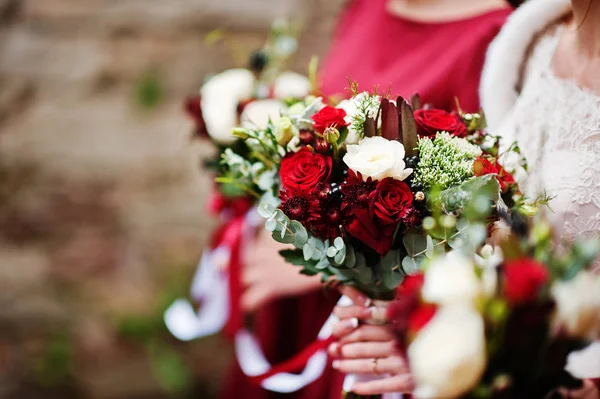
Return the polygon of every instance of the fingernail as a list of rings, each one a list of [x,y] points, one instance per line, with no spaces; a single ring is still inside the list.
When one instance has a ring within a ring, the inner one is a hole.
[[[367,297],[363,297],[365,298],[364,302],[364,306],[368,308],[369,307],[370,307],[372,303],[371,298]]]
[[[363,318],[368,319],[372,317],[373,312],[373,308],[368,308],[361,310],[361,318]]]
[[[359,320],[357,318],[354,318],[350,319],[345,322],[346,328],[351,329],[355,329],[357,328],[359,324]]]
[[[340,365],[340,361],[339,360],[335,360],[332,362],[332,366],[334,369],[338,369]]]
[[[332,343],[329,347],[329,351],[330,353],[339,354],[339,344],[337,343]]]

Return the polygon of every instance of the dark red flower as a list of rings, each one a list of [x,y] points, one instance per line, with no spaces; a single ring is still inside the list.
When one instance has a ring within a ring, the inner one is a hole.
[[[408,229],[415,227],[421,224],[423,220],[423,216],[420,211],[413,206],[410,206],[405,213],[401,218],[401,223]]]
[[[545,283],[548,281],[549,275],[547,268],[533,259],[527,258],[506,262],[503,269],[504,279],[503,287],[504,295],[511,304],[516,304],[533,301],[536,299]]]
[[[288,193],[286,190],[282,190],[280,194],[280,198],[282,201],[280,208],[286,216],[303,224],[307,228],[309,228],[312,221],[317,220],[320,216],[320,204],[317,198],[313,195],[301,191],[293,194]]]
[[[368,204],[370,194],[374,191],[377,186],[377,181],[374,181],[369,177],[365,183],[360,173],[348,170],[348,177],[341,187],[342,194],[344,195],[341,206],[342,211],[347,212],[352,212],[353,207],[367,207],[367,202]]]
[[[323,154],[327,154],[330,150],[330,144],[325,140],[321,138],[319,138],[315,140],[314,145],[316,152]]]
[[[329,198],[329,194],[331,190],[331,188],[330,184],[322,182],[319,182],[315,187],[313,190],[313,194],[321,201],[325,201]]]
[[[408,185],[404,182],[391,178],[387,178],[378,182],[376,190],[370,194],[370,207],[378,224],[385,226],[398,223],[411,207],[413,202],[413,194]]]
[[[195,96],[192,96],[186,99],[185,104],[185,110],[188,115],[193,121],[195,125],[194,130],[195,136],[202,138],[209,138],[202,112],[201,105],[201,98],[200,94]]]
[[[498,178],[500,185],[501,190],[503,193],[508,191],[509,190],[514,186],[517,184],[515,179],[513,175],[508,172],[499,164],[497,164],[498,170]]]
[[[301,143],[305,145],[308,145],[313,143],[315,137],[314,133],[310,130],[303,129],[299,131],[299,138]]]
[[[317,132],[322,133],[329,127],[335,127],[339,128],[348,126],[345,120],[346,112],[342,109],[337,108],[329,106],[326,106],[317,113],[312,117],[313,121],[313,127]]]
[[[320,217],[312,222],[312,228],[316,236],[324,240],[333,240],[341,235],[340,232],[340,227],[346,223],[344,216],[339,208],[339,205],[332,201],[321,201],[320,206]]]
[[[304,147],[297,152],[286,155],[281,162],[280,176],[283,189],[287,190],[294,194],[303,191],[308,193],[312,191],[319,182],[327,182],[331,174],[332,162],[332,158],[328,156],[313,153],[310,149]]]
[[[417,125],[419,136],[433,138],[438,133],[443,131],[447,132],[456,137],[465,137],[468,133],[467,127],[459,116],[439,109],[423,109],[415,111],[414,115]]]

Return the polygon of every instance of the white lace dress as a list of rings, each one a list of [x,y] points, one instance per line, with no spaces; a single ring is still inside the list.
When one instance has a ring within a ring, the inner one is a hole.
[[[522,185],[531,197],[544,192],[555,197],[550,204],[554,212],[550,214],[562,240],[573,241],[577,236],[600,237],[600,96],[580,87],[574,82],[558,78],[552,71],[552,60],[563,29],[558,27],[541,38],[536,45],[527,63],[521,93],[508,119],[500,130],[508,141],[517,140],[529,164],[529,173]],[[595,343],[588,351],[586,360],[575,367],[582,371],[600,367],[600,343]]]

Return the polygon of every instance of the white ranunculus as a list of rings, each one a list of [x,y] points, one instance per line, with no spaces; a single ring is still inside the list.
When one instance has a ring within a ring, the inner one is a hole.
[[[565,328],[568,334],[574,337],[593,340],[600,338],[600,278],[589,271],[582,271],[572,280],[565,282],[556,282],[552,288],[552,294],[556,302],[555,323],[557,328]]]
[[[348,135],[346,139],[346,144],[356,144],[361,138],[357,131],[352,127],[360,105],[365,106],[365,99],[371,95],[367,92],[362,92],[352,98],[341,101],[336,107],[344,110],[346,113],[345,121],[348,125]],[[379,101],[376,101],[366,108],[366,114],[375,119],[379,108]],[[365,115],[361,115],[358,119],[363,120]],[[378,100],[379,100],[379,97],[374,97]]]
[[[565,370],[578,379],[592,379],[600,377],[600,342],[595,342],[584,349],[570,353],[567,360],[567,364]]]
[[[475,272],[475,266],[472,261],[455,250],[433,260],[425,272],[424,284],[422,290],[423,299],[429,302],[441,305],[462,304],[471,304],[483,293],[483,286]]]
[[[434,399],[441,398],[448,399],[460,397],[474,388],[482,377],[486,367],[486,346],[484,324],[482,316],[473,308],[469,306],[445,306],[440,308],[432,319],[420,332],[408,348],[408,356],[416,386],[414,393],[415,398],[422,399]]]
[[[256,80],[252,72],[246,69],[230,69],[214,76],[205,83],[201,90],[201,104],[203,115],[207,130],[211,138],[217,142],[223,144],[227,144],[232,143],[235,139],[231,132],[238,122],[237,117],[237,108],[239,103],[252,98],[254,84]]]
[[[277,123],[281,116],[281,111],[286,107],[283,103],[277,100],[262,100],[249,103],[244,109],[241,116],[241,123],[244,128],[261,130],[265,129],[268,123],[269,119],[275,124]]]
[[[275,80],[273,84],[273,93],[275,98],[280,100],[293,99],[302,99],[310,93],[311,87],[310,81],[307,77],[297,73],[288,71],[280,74]]]
[[[378,136],[363,139],[356,145],[348,145],[346,154],[343,159],[347,166],[355,172],[360,172],[365,180],[370,177],[376,180],[381,180],[390,177],[399,180],[404,180],[411,174],[413,170],[406,167],[404,160],[405,154],[404,146],[398,141],[391,141]]]

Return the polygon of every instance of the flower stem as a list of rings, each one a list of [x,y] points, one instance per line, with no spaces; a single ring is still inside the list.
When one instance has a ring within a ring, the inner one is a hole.
[[[214,181],[220,184],[230,184],[236,186],[240,188],[257,199],[259,199],[262,197],[258,193],[249,187],[234,180],[226,177],[217,177]]]

